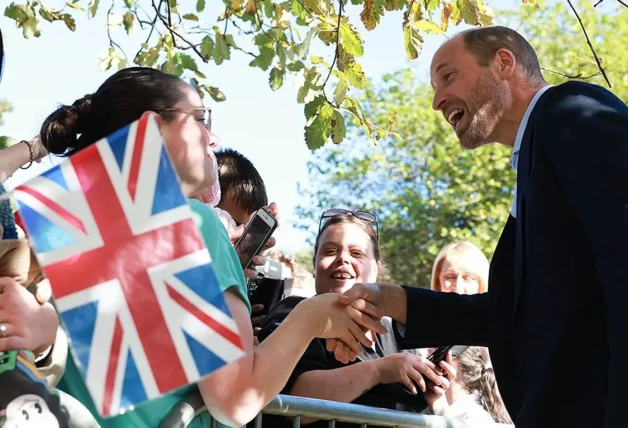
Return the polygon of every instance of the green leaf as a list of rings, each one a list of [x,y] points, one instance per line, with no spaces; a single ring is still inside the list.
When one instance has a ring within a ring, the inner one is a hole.
[[[214,27],[215,37],[215,44],[214,55],[213,55],[216,65],[220,65],[226,60],[230,60],[230,49],[225,38],[221,33],[218,27]]]
[[[219,88],[211,86],[203,86],[204,88],[214,101],[218,102],[222,102],[226,100],[226,96],[221,92]]]
[[[304,64],[303,62],[299,60],[288,64],[287,67],[288,70],[292,72],[297,72],[303,69],[304,68]]]
[[[332,140],[336,145],[343,141],[346,136],[346,128],[345,119],[343,115],[336,109],[334,112],[333,118],[331,122],[331,134]]]
[[[344,100],[346,96],[348,87],[347,80],[343,77],[342,76],[339,80],[338,84],[334,92],[334,101],[337,106],[339,106]]]
[[[297,93],[297,103],[308,103],[314,99],[320,92],[320,89],[317,85],[320,78],[321,77],[315,67],[309,69],[305,69],[301,74],[301,71],[297,77],[297,86],[299,86],[299,89]]]
[[[183,68],[186,69],[193,71],[198,71],[198,68],[196,63],[194,59],[189,55],[183,53],[177,52],[175,55],[175,62]]]
[[[443,34],[443,32],[439,26],[434,23],[430,21],[424,20],[420,20],[415,23],[415,24],[418,29],[428,34]]]
[[[200,47],[201,54],[202,54],[205,60],[206,61],[207,61],[212,58],[212,57],[214,50],[214,40],[209,36],[205,36],[202,40]]]
[[[197,15],[190,13],[186,14],[185,14],[181,17],[184,19],[192,21],[199,21],[199,19]]]
[[[406,9],[406,17],[408,22],[412,23],[420,21],[423,17],[423,12],[419,3],[420,2],[414,1],[409,4],[408,9]]]
[[[248,64],[253,67],[258,67],[265,71],[270,67],[273,61],[275,54],[274,49],[265,47],[261,47],[260,50],[260,54],[252,61]]]
[[[418,58],[420,52],[422,48],[423,43],[423,39],[416,28],[412,25],[408,24],[404,26],[404,44],[405,48],[408,58],[412,60]]]
[[[14,4],[16,3],[11,3],[5,10],[5,16],[16,21],[19,25],[28,18],[28,17],[25,11],[25,6],[19,5]]]
[[[71,15],[67,14],[63,14],[62,17],[62,18],[68,29],[72,30],[70,31],[75,31],[76,29],[76,24],[74,19]]]
[[[481,17],[480,12],[480,8],[478,5],[478,0],[458,0],[458,3],[462,19],[468,24],[473,25],[479,25],[482,23],[480,21]]]
[[[204,11],[206,4],[205,0],[197,0],[196,7],[196,11],[199,13]]]
[[[125,6],[130,9],[134,7],[136,3],[136,0],[124,0]]]
[[[327,16],[328,12],[327,3],[325,0],[304,0],[304,4],[306,8],[314,14],[317,15]]]
[[[345,51],[350,54],[354,56],[362,56],[364,53],[363,42],[359,34],[353,26],[346,22],[342,22],[340,26],[340,40]]]
[[[88,8],[88,18],[92,18],[96,15],[99,5],[99,0],[92,0],[89,5]]]
[[[330,135],[331,129],[331,122],[334,112],[334,108],[325,102],[313,118],[305,127],[305,132],[306,144],[310,150],[315,150],[321,148],[327,141]]]
[[[66,2],[66,4],[67,6],[80,11],[82,12],[85,10],[77,4],[78,3],[70,2]]]
[[[133,33],[134,29],[135,20],[135,16],[132,12],[128,11],[123,15],[123,23],[126,33],[130,35]]]
[[[285,71],[277,69],[279,68],[274,67],[271,71],[270,73],[269,82],[271,89],[274,91],[278,90],[282,85],[284,80],[285,72]]]
[[[326,98],[321,95],[316,97],[311,101],[305,105],[304,110],[306,120],[312,119],[319,111],[323,104],[326,104],[327,102]]]
[[[354,62],[347,66],[345,71],[345,75],[350,84],[355,87],[359,89],[363,89],[366,84],[366,77],[364,73],[360,64]]]
[[[302,59],[306,59],[309,52],[312,39],[318,34],[319,30],[316,28],[311,28],[308,32],[302,44],[297,45],[295,49],[295,53]]]
[[[274,40],[274,39],[267,34],[265,33],[261,33],[257,35],[256,35],[254,39],[255,44],[259,47],[264,47],[273,48]]]
[[[62,20],[62,18],[61,14],[57,11],[47,9],[42,6],[39,9],[39,13],[42,18],[49,22],[53,22],[55,21]]]

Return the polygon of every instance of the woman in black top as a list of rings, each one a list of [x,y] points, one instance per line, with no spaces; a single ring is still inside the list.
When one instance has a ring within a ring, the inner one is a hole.
[[[369,349],[353,363],[345,364],[336,360],[325,348],[325,341],[317,339],[311,342],[307,350],[297,365],[282,393],[286,394],[400,410],[420,412],[426,407],[426,399],[430,401],[443,394],[455,372],[446,362],[443,366],[445,372],[422,357],[417,350],[400,352],[395,341],[390,320],[383,318],[382,323],[389,331],[384,334],[375,334],[373,347]],[[314,252],[315,283],[317,294],[343,292],[357,282],[375,282],[382,270],[376,220],[371,213],[330,210],[323,214]],[[271,310],[264,322],[259,336],[261,340],[280,324],[302,298],[291,297],[284,300]],[[288,427],[292,424],[284,417],[263,416],[263,425],[270,427]],[[302,419],[303,424],[311,423],[310,427],[327,426],[327,422]],[[336,427],[347,427],[356,425],[337,423]],[[422,375],[432,380],[427,386]]]

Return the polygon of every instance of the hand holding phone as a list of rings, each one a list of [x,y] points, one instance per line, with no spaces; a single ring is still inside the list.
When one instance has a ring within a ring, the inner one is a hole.
[[[247,225],[243,233],[238,241],[235,245],[235,249],[240,261],[242,268],[246,269],[250,267],[254,257],[260,253],[272,235],[277,226],[277,220],[267,211],[262,207],[253,216]]]

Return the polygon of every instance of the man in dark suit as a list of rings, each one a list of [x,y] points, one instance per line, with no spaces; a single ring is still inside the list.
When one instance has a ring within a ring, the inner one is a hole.
[[[431,64],[431,80],[435,91],[433,108],[441,112],[454,129],[463,147],[471,149],[493,142],[514,147],[512,165],[517,171],[517,189],[511,212],[492,259],[488,294],[466,296],[387,284],[358,284],[341,299],[346,305],[361,297],[376,305],[380,315],[389,315],[398,322],[398,342],[407,348],[430,347],[454,344],[488,346],[501,393],[517,428],[560,427],[628,427],[628,379],[628,149],[628,106],[603,87],[580,82],[569,82],[551,87],[544,81],[535,52],[525,39],[514,31],[500,26],[467,30],[446,42],[436,53]],[[336,341],[326,345],[342,359],[346,348]]]

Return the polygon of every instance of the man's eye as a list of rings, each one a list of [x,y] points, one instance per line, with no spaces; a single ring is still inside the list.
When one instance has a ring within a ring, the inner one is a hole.
[[[449,72],[444,75],[444,79],[446,82],[449,81],[452,76],[453,76],[454,72]]]

